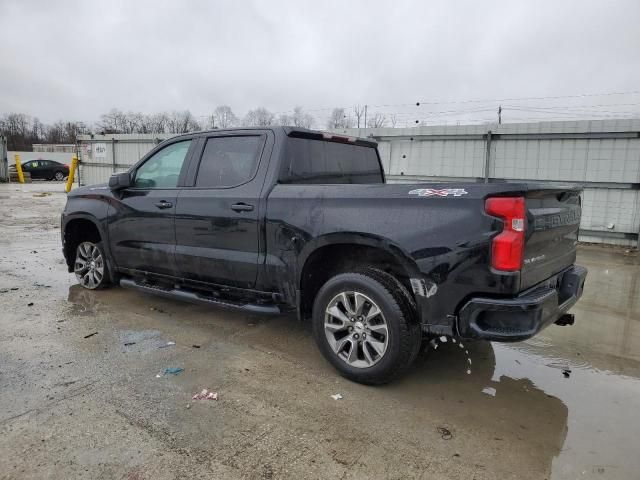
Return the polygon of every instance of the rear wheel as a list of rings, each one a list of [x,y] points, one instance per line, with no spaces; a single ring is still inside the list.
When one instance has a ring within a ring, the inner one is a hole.
[[[55,180],[60,181],[64,180],[65,176],[64,172],[60,171],[56,171],[58,172],[55,172],[54,177]]]
[[[405,287],[391,275],[377,269],[366,269],[356,272],[339,274],[330,279],[319,291],[314,302],[313,315],[313,332],[316,343],[327,360],[344,376],[356,382],[367,384],[382,384],[390,381],[406,370],[415,360],[421,344],[421,330],[416,318],[415,307],[411,298]]]
[[[94,289],[103,288],[109,284],[109,273],[105,254],[101,242],[95,243],[88,241],[84,241],[79,244],[76,249],[76,257],[74,263],[74,272],[81,286],[88,289]]]

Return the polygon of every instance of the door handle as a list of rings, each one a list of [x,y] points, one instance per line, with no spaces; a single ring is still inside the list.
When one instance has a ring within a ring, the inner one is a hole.
[[[170,202],[168,202],[163,200],[155,204],[156,207],[160,209],[165,209],[170,208],[174,205]]]
[[[244,203],[240,203],[236,204],[232,204],[231,209],[237,212],[246,211],[253,211],[254,207],[253,205],[249,205]]]

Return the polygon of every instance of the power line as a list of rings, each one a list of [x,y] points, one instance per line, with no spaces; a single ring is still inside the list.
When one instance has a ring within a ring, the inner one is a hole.
[[[418,101],[414,103],[383,104],[375,105],[367,105],[371,108],[382,108],[397,107],[433,105],[476,103],[508,102],[511,101],[527,101],[552,100],[576,98],[585,98],[611,96],[634,95],[639,95],[640,91],[630,91],[628,92],[583,93],[585,94],[551,96],[529,97],[520,97],[489,99],[472,99],[458,100]],[[336,109],[351,109],[353,105],[348,106],[326,107],[317,107],[305,110],[309,112],[326,111]],[[281,112],[276,112],[276,114],[293,112],[293,109]]]

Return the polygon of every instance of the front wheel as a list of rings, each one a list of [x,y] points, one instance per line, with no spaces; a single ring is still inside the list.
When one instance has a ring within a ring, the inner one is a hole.
[[[58,172],[55,172],[54,177],[55,180],[60,181],[64,180],[65,176],[64,172],[60,171],[56,171]]]
[[[406,288],[394,277],[382,271],[369,268],[361,271],[336,275],[325,283],[316,296],[313,309],[313,334],[318,347],[327,360],[344,376],[358,383],[371,384],[387,383],[405,371],[415,360],[421,344],[421,329],[416,317],[415,306]]]
[[[81,286],[91,290],[106,287],[109,283],[109,273],[105,254],[101,242],[95,243],[88,241],[80,243],[76,249],[76,257],[74,263],[74,272]]]

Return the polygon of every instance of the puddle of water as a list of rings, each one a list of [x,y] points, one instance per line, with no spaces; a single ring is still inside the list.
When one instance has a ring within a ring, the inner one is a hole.
[[[568,327],[551,326],[532,340],[513,344],[466,342],[464,350],[450,340],[446,343],[439,341],[418,364],[405,381],[389,387],[399,403],[424,406],[427,399],[437,391],[447,403],[438,406],[439,411],[451,420],[461,420],[470,431],[492,431],[505,423],[512,428],[499,434],[498,438],[516,433],[510,438],[513,457],[528,462],[535,458],[552,479],[596,478],[621,479],[639,478],[640,458],[637,454],[640,413],[640,267],[636,258],[602,250],[581,250],[577,262],[590,270],[584,296],[571,312],[576,314],[576,325]],[[526,442],[528,449],[520,449],[521,442]],[[470,366],[472,374],[465,374]]]

